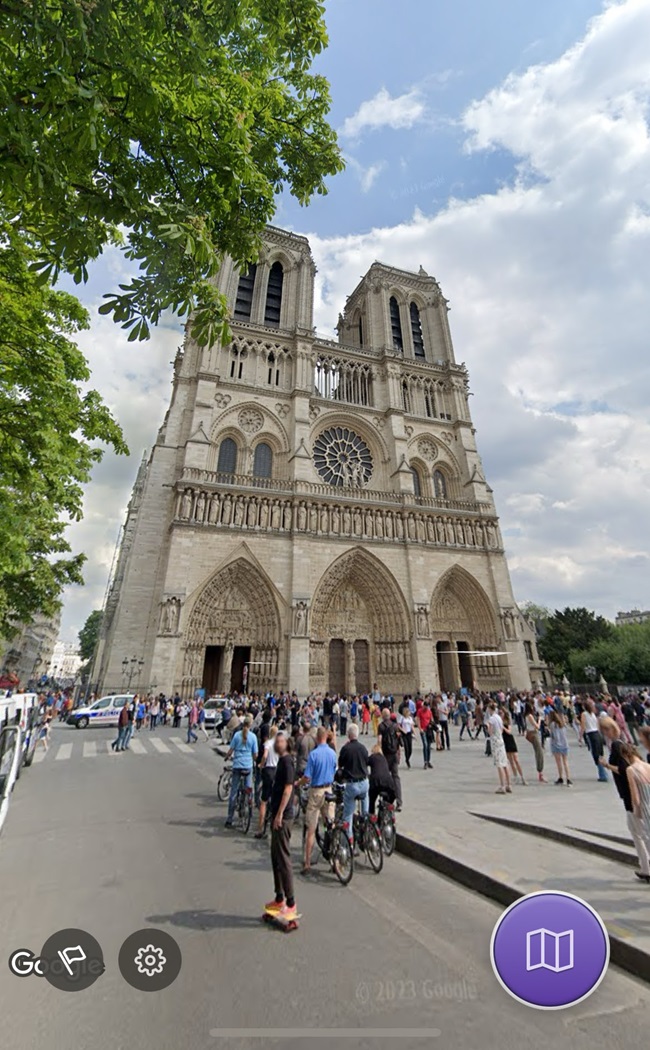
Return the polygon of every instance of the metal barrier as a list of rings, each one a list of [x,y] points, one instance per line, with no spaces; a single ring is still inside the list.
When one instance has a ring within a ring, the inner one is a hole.
[[[0,732],[0,833],[1,833],[8,811],[11,794],[19,773],[22,759],[21,731],[19,726],[4,726]]]

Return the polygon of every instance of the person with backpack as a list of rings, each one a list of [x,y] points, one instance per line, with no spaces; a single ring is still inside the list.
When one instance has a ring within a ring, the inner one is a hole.
[[[350,705],[350,719],[352,724],[358,724],[359,706],[357,697],[353,695]]]
[[[390,710],[383,709],[378,734],[382,751],[387,761],[389,769],[393,779],[396,800],[395,804],[398,811],[402,809],[402,792],[399,771],[399,735],[397,726],[391,719]]]

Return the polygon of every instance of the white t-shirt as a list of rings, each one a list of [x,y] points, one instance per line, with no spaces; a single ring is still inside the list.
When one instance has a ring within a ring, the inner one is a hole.
[[[269,738],[264,745],[264,761],[262,767],[268,769],[275,768],[278,763],[279,757],[274,747],[275,739]]]
[[[498,739],[502,739],[503,733],[503,723],[499,714],[496,711],[488,718],[487,723],[491,730],[491,735]]]
[[[438,704],[438,715],[439,721],[443,722],[448,721],[449,701],[446,696],[443,696],[441,700]]]
[[[402,732],[407,735],[413,732],[414,723],[412,718],[409,713],[409,715],[403,715],[400,720],[399,724]]]
[[[599,721],[596,714],[585,710],[583,713],[584,721],[584,731],[589,732],[598,731],[599,727]]]

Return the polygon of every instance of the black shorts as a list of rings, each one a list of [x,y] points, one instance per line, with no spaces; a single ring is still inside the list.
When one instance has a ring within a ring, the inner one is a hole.
[[[269,802],[271,798],[272,790],[275,777],[276,769],[272,768],[267,769],[262,769],[261,792],[261,800],[265,802]]]

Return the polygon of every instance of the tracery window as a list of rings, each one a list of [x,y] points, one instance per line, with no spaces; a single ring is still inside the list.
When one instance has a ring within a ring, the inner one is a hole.
[[[256,446],[254,454],[253,475],[256,478],[271,478],[272,474],[273,458],[273,453],[271,448],[266,442],[262,442]]]
[[[226,437],[221,442],[219,449],[217,472],[224,474],[235,474],[237,463],[237,446],[235,441],[230,437]]]
[[[447,481],[443,472],[439,470],[434,470],[433,477],[434,493],[436,498],[443,499],[447,499]]]
[[[315,467],[322,478],[329,484],[341,487],[356,487],[366,484],[372,475],[373,464],[371,454],[363,439],[352,431],[344,427],[331,427],[321,433],[315,442],[313,455]]]

